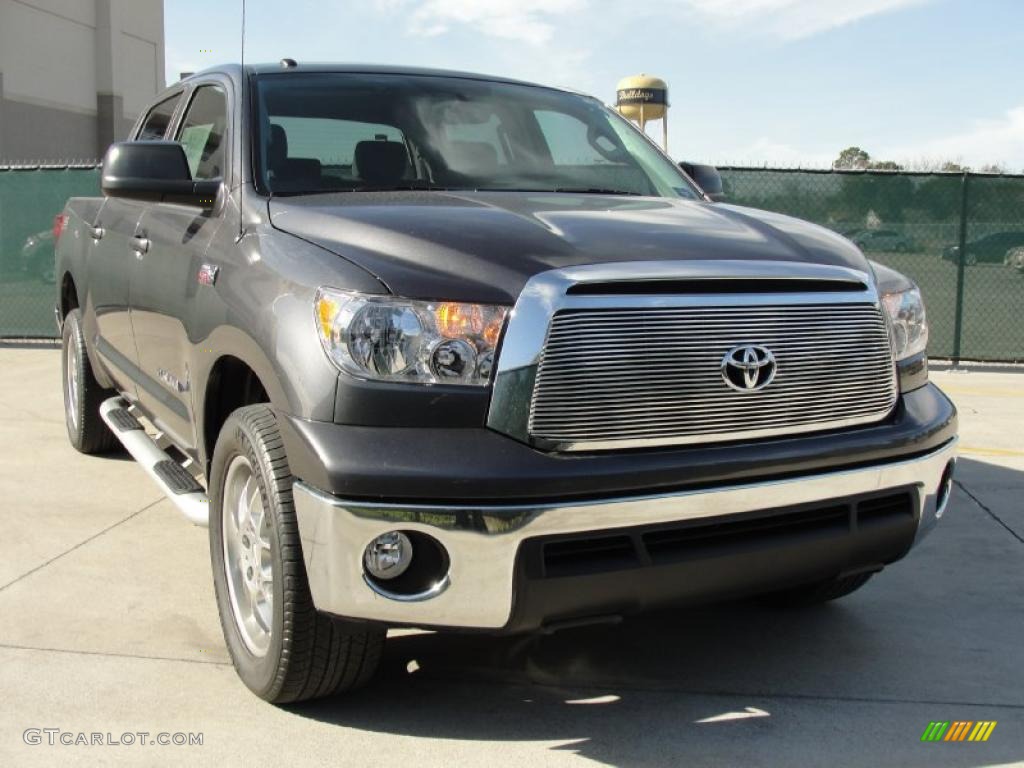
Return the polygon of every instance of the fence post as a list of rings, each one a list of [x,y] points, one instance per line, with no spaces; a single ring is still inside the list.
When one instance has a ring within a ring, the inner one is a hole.
[[[960,221],[959,228],[959,253],[957,275],[953,360],[954,368],[959,367],[961,355],[965,277],[968,207],[968,184],[970,175],[969,171],[964,171],[962,176]]]

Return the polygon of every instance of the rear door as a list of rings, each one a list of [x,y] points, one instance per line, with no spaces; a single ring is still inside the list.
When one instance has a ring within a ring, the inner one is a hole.
[[[104,202],[90,230],[89,271],[89,299],[95,314],[95,348],[103,359],[105,366],[120,388],[130,396],[137,395],[136,384],[139,379],[139,363],[130,314],[130,281],[138,257],[138,225],[148,203],[124,198],[108,197]],[[138,140],[156,140],[164,138],[179,104],[181,92],[160,102],[150,110],[134,138]],[[93,330],[87,326],[86,333]]]
[[[213,290],[213,285],[200,285],[199,277],[210,243],[222,221],[223,192],[212,210],[197,205],[170,203],[150,204],[139,222],[140,235],[146,240],[147,249],[135,261],[131,288],[132,322],[138,347],[141,372],[139,396],[144,408],[181,448],[191,448],[197,445],[193,427],[190,361],[191,356],[190,321],[201,292]],[[227,82],[200,83],[189,93],[187,106],[173,136],[185,149],[193,179],[227,181],[228,125]]]

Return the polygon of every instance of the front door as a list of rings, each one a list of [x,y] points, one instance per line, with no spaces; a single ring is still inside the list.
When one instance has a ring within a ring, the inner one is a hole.
[[[149,203],[131,199],[111,197],[105,199],[90,229],[91,244],[88,252],[89,294],[86,300],[91,302],[96,320],[96,328],[86,328],[86,333],[95,334],[94,347],[103,359],[104,366],[121,390],[131,397],[137,396],[137,384],[141,375],[130,310],[131,298],[131,282],[137,262],[143,255],[144,240],[141,236],[140,221]],[[179,91],[151,108],[132,138],[141,141],[164,139],[182,96]]]
[[[196,446],[192,415],[193,396],[190,363],[194,342],[189,329],[194,328],[198,293],[213,289],[208,272],[200,284],[200,275],[211,242],[222,221],[219,203],[213,207],[165,202],[148,206],[139,222],[140,234],[146,240],[146,250],[136,262],[131,285],[131,312],[141,371],[139,394],[140,402],[153,419],[183,449]],[[224,90],[218,84],[202,85],[195,90],[174,139],[183,143],[193,180],[223,180],[225,176],[227,104]]]

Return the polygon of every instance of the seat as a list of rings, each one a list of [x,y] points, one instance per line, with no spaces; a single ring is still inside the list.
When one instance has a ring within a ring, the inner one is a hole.
[[[272,177],[272,189],[276,192],[294,192],[319,189],[322,184],[322,167],[319,160],[312,158],[289,158],[287,135],[283,127],[278,124],[271,124],[271,134],[268,149],[268,169]]]
[[[372,140],[374,141],[362,141],[356,144],[353,161],[353,174],[371,187],[393,187],[408,175],[410,167],[406,146],[400,142]]]

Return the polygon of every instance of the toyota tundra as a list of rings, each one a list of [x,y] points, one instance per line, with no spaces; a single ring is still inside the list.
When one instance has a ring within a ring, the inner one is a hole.
[[[492,76],[380,66],[303,65],[287,59],[278,65],[213,67],[169,87],[104,158],[100,198],[71,198],[56,225],[56,322],[61,330],[67,432],[75,449],[93,455],[123,446],[190,521],[208,526],[213,585],[227,648],[244,684],[269,702],[291,702],[353,689],[373,674],[389,627],[524,634],[612,621],[651,607],[760,596],[778,604],[806,604],[841,598],[908,553],[947,511],[958,427],[954,405],[928,380],[926,316],[920,292],[908,278],[869,261],[853,243],[824,228],[785,216],[717,201],[713,168],[677,164],[623,117],[589,96]]]

